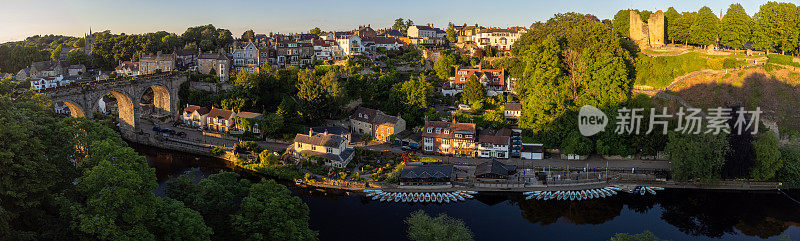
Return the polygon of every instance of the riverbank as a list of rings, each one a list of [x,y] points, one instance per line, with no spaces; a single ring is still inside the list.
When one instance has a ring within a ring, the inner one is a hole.
[[[321,179],[322,181],[309,182],[305,179],[303,184],[319,188],[334,189],[349,191],[362,191],[366,189],[382,189],[399,192],[466,190],[485,192],[517,192],[540,191],[579,190],[615,185],[654,186],[675,189],[698,189],[752,191],[777,190],[780,184],[773,182],[756,182],[744,180],[730,181],[719,181],[711,183],[693,182],[679,182],[654,178],[627,180],[622,178],[615,180],[610,178],[606,180],[589,181],[574,183],[542,185],[530,184],[496,184],[475,182],[467,185],[453,185],[437,187],[402,186],[376,182],[363,182],[365,185],[353,185],[352,182],[327,179]],[[213,157],[209,152],[218,145],[196,143],[172,137],[135,134],[126,136],[126,140],[143,145]],[[268,177],[282,179],[288,181],[293,181],[297,179],[304,179],[300,170],[295,170],[289,166],[275,167],[251,167],[240,165],[239,156],[233,153],[233,147],[222,146],[225,151],[225,155],[214,157],[224,160],[233,166]]]

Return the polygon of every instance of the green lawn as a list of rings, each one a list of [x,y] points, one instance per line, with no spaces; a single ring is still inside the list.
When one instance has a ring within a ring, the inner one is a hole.
[[[800,67],[800,63],[796,62],[793,61],[794,57],[792,56],[776,54],[770,54],[766,57],[768,57],[768,63],[772,63],[776,64],[787,65],[796,67]]]
[[[656,88],[662,88],[667,86],[677,77],[690,72],[705,69],[718,69],[731,68],[746,65],[746,61],[736,60],[737,56],[717,56],[698,53],[694,52],[676,56],[667,56],[652,58],[640,53],[636,65],[636,76],[635,85],[647,85]]]

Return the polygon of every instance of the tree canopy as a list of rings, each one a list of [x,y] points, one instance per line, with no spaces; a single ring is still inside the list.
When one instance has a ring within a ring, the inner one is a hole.
[[[704,7],[699,10],[696,17],[693,22],[690,29],[690,36],[691,40],[694,44],[707,45],[713,45],[717,43],[717,39],[719,35],[719,25],[720,23],[718,18],[710,8],[704,6]]]
[[[739,49],[744,47],[745,44],[750,40],[752,31],[752,20],[741,5],[742,4],[731,4],[721,21],[720,28],[720,44],[726,46]]]
[[[416,241],[438,240],[447,241],[462,241],[473,240],[473,235],[469,228],[460,220],[450,217],[445,214],[441,214],[435,218],[430,216],[421,210],[418,210],[405,219],[405,222],[408,226],[408,235],[409,239]]]

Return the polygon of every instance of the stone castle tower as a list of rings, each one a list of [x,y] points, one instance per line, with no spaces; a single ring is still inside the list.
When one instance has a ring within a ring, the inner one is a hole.
[[[635,11],[630,11],[629,30],[631,39],[642,49],[655,48],[664,46],[665,42],[665,22],[664,13],[660,10],[650,15],[647,23],[642,22],[640,15]]]

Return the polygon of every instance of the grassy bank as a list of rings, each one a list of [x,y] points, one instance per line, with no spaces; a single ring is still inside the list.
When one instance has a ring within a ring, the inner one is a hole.
[[[695,71],[706,69],[723,69],[746,65],[746,61],[737,60],[735,56],[717,56],[698,53],[691,53],[675,56],[667,56],[652,58],[640,53],[636,63],[636,77],[635,84],[651,86],[655,88],[662,88],[667,86],[677,77]]]

